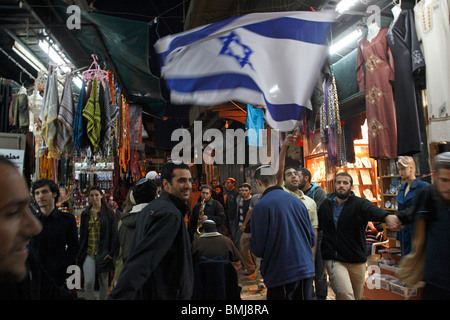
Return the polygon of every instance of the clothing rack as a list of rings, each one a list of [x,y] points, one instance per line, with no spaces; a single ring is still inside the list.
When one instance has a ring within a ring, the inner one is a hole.
[[[1,48],[0,47],[0,51],[8,57],[8,59],[9,59],[25,73],[31,78],[34,80],[36,79],[28,70],[21,65],[5,51]]]

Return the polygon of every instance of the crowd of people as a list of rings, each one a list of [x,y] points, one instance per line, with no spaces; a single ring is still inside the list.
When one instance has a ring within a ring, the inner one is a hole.
[[[286,167],[282,160],[276,175],[263,175],[264,165],[257,169],[250,183],[237,184],[231,176],[221,186],[217,180],[201,185],[193,179],[188,164],[166,163],[159,174],[151,172],[132,187],[121,210],[105,200],[102,189],[92,185],[88,191],[89,206],[83,211],[78,231],[73,213],[60,210],[60,206],[66,199],[55,182],[45,179],[35,181],[30,188],[12,163],[0,157],[0,299],[79,299],[78,291],[67,286],[67,266],[78,265],[82,273],[83,299],[92,300],[181,299],[240,299],[240,286],[237,270],[242,268],[248,278],[254,280],[260,290],[267,290],[267,300],[327,300],[329,282],[337,300],[357,300],[362,298],[366,274],[367,248],[366,230],[369,224],[384,222],[391,230],[400,230],[409,236],[408,252],[404,256],[401,272],[402,279],[415,278],[426,282],[421,299],[450,299],[450,277],[446,269],[450,260],[450,201],[450,152],[444,152],[434,158],[433,184],[420,183],[410,174],[416,169],[408,157],[400,157],[397,165],[405,183],[400,189],[399,214],[393,214],[352,193],[352,176],[344,172],[336,173],[333,192],[327,194],[323,188],[311,181],[311,172],[304,168]],[[296,136],[288,135],[282,145],[280,157],[295,140]],[[423,256],[422,274],[410,266]],[[419,242],[415,236],[423,236]]]

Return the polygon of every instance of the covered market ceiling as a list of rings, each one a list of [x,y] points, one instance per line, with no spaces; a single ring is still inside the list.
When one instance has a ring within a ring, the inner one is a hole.
[[[95,53],[101,66],[111,70],[128,100],[141,105],[147,113],[160,117],[164,115],[167,104],[164,87],[159,78],[159,68],[152,45],[158,38],[229,18],[253,12],[290,11],[298,10],[309,11],[334,10],[340,0],[224,0],[220,1],[202,0],[137,0],[131,1],[111,0],[0,0],[0,77],[11,79],[18,85],[32,86],[38,73],[17,51],[18,46],[24,47],[45,69],[51,60],[38,43],[46,39],[59,48],[76,70],[81,72],[90,66],[93,60],[91,55]],[[386,0],[357,0],[352,9],[344,14],[339,14],[330,37],[330,43],[335,41],[361,26],[361,22],[370,14],[366,12],[369,5],[377,5],[381,10],[381,17],[390,22],[392,1]],[[74,12],[66,10],[71,5],[77,5],[81,10],[80,28],[69,29],[68,22]],[[330,62],[336,62],[354,49],[357,44],[353,44],[337,55],[330,57]]]

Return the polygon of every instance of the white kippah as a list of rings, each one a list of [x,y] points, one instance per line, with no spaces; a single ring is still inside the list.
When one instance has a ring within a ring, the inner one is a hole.
[[[151,171],[146,174],[146,179],[149,180],[154,180],[157,176],[157,172],[155,171]]]

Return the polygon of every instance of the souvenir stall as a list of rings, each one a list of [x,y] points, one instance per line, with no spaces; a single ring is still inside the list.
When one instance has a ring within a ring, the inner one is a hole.
[[[142,129],[141,110],[139,106],[130,106],[117,83],[112,72],[101,68],[97,60],[97,56],[92,54],[93,62],[82,74],[82,82],[79,94],[74,94],[72,79],[76,76],[73,66],[50,63],[47,77],[42,74],[36,79],[34,91],[30,98],[33,117],[33,131],[35,135],[35,169],[34,179],[48,178],[58,183],[67,192],[71,209],[79,223],[81,213],[88,204],[87,193],[89,187],[93,185],[100,186],[104,191],[105,201],[113,206],[112,200],[121,208],[130,186],[140,179],[143,174],[138,166],[139,150],[142,140]]]

